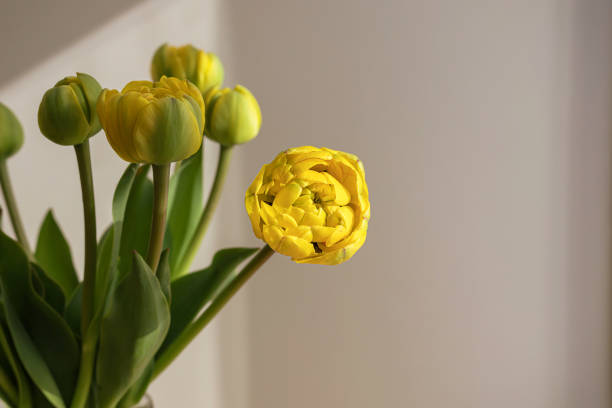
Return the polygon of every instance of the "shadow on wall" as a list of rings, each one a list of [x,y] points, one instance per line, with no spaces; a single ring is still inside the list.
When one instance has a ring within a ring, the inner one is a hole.
[[[569,79],[572,85],[570,98],[568,124],[571,130],[571,138],[569,148],[569,191],[570,197],[568,257],[569,268],[568,289],[567,336],[569,340],[567,353],[569,378],[567,391],[568,407],[608,407],[611,399],[612,363],[611,355],[612,341],[612,261],[612,187],[610,183],[612,172],[612,62],[612,2],[605,0],[575,2],[571,20],[572,36],[571,74]]]
[[[0,67],[0,87],[10,81],[23,72],[76,42],[90,32],[102,26],[108,21],[145,0],[114,0],[94,1],[85,3],[80,0],[65,0],[59,1],[37,0],[3,1],[0,16],[0,25],[2,32],[0,39],[0,47],[3,57]]]

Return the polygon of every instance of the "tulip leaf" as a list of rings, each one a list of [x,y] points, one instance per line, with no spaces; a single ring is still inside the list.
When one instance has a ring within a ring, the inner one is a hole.
[[[133,267],[119,283],[114,291],[109,307],[101,322],[100,337],[96,368],[96,395],[100,407],[114,407],[126,392],[143,374],[163,341],[169,327],[170,315],[167,301],[158,280],[149,267],[138,253],[134,253]]]
[[[72,259],[70,248],[63,234],[54,217],[52,210],[49,210],[46,215],[40,228],[35,253],[35,257],[38,263],[51,279],[55,281],[61,288],[65,297],[69,296],[78,284],[78,277]]]
[[[256,252],[258,248],[226,248],[216,253],[210,266],[204,269],[181,277],[172,282],[171,287],[172,298],[171,309],[171,321],[170,328],[160,352],[170,345],[193,320],[207,303],[215,298],[218,293],[235,277],[235,270],[238,265]]]
[[[144,396],[146,392],[152,378],[154,367],[154,361],[151,361],[148,365],[144,372],[140,377],[123,397],[118,405],[118,408],[131,408],[138,404]]]
[[[79,350],[78,345],[69,327],[62,317],[37,294],[33,287],[33,272],[28,263],[27,257],[19,245],[4,234],[0,233],[0,254],[2,254],[0,265],[0,282],[2,286],[2,298],[8,325],[19,358],[33,382],[52,405],[57,408],[65,407],[65,401],[71,401],[78,370],[79,358]]]
[[[77,286],[77,287],[71,295],[67,303],[66,309],[64,313],[64,317],[67,323],[70,327],[75,335],[76,336],[81,336],[81,318],[82,298],[83,289],[82,287],[82,283]]]
[[[153,182],[147,177],[147,173],[150,166],[146,165],[139,168],[132,183],[125,206],[124,216],[120,219],[122,223],[121,230],[119,253],[119,280],[130,271],[131,266],[130,262],[132,258],[131,254],[135,251],[139,253],[146,253],[148,245],[148,241],[151,228],[153,197]]]
[[[194,232],[203,207],[203,151],[202,146],[196,154],[181,162],[179,166],[172,176],[169,189],[168,208],[168,221],[167,228],[169,233],[172,238],[172,252],[170,258],[170,262],[171,270],[175,271],[179,260],[181,260],[188,244]]]
[[[54,309],[60,314],[64,314],[65,302],[65,297],[63,291],[57,283],[47,276],[46,272],[37,264],[31,264],[33,275],[41,283],[43,290],[41,297]]]
[[[138,164],[130,164],[126,169],[119,181],[114,193],[112,207],[112,214],[114,222],[123,221],[129,196],[133,183],[138,171]],[[146,169],[141,170],[146,173]]]
[[[131,387],[121,400],[118,406],[120,408],[129,408],[137,404],[142,398],[146,391],[153,374],[154,361],[152,360],[141,376]],[[171,303],[170,280],[171,277],[169,261],[169,249],[167,249],[162,252],[156,274],[161,289],[169,305]]]
[[[22,366],[16,357],[17,354],[13,345],[7,333],[9,332],[6,323],[6,311],[2,307],[2,324],[0,324],[0,347],[4,356],[5,356],[14,376],[19,395],[17,407],[31,407],[31,394],[30,383],[25,374]]]
[[[160,284],[160,286],[167,300],[168,304],[171,304],[171,272],[169,262],[169,249],[167,249],[162,252],[156,274]]]
[[[115,277],[115,271],[117,262],[118,244],[115,240],[115,224],[107,229],[100,240],[98,247],[98,254],[96,272],[96,281],[94,291],[94,313],[98,312],[102,310],[111,291],[111,287]]]
[[[113,223],[109,225],[99,240],[97,251],[98,253],[96,271],[96,280],[94,296],[94,317],[92,321],[93,326],[99,323],[100,317],[106,306],[114,284],[117,278],[117,270],[118,266],[121,236],[127,205],[131,191],[139,171],[138,164],[129,164],[117,184],[113,197],[112,208]],[[147,167],[140,170],[146,179]],[[96,327],[92,327],[92,331],[97,331]]]

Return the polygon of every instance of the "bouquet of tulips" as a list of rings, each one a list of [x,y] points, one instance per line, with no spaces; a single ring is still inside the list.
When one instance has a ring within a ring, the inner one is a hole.
[[[255,236],[266,242],[262,248],[228,248],[217,251],[207,268],[191,272],[190,268],[218,202],[234,146],[248,142],[258,135],[262,120],[259,104],[248,88],[220,89],[225,72],[218,57],[189,45],[180,47],[163,45],[153,54],[152,81],[131,81],[121,91],[104,89],[92,76],[82,73],[64,78],[44,93],[37,115],[41,134],[56,144],[74,147],[81,182],[85,233],[83,279],[79,279],[67,240],[51,211],[44,217],[34,249],[27,240],[7,171],[7,159],[18,151],[23,142],[23,130],[16,116],[0,103],[0,183],[15,239],[0,231],[0,396],[9,407],[133,408],[142,399],[150,385],[275,251],[291,257],[297,263],[337,264],[347,260],[364,244],[371,209],[362,164],[355,155],[329,149],[305,146],[284,150],[258,173],[245,195],[245,205]],[[115,152],[128,164],[117,184],[112,203],[112,222],[98,235],[89,139],[102,129]],[[204,205],[203,181],[204,136],[221,146],[213,185]]]

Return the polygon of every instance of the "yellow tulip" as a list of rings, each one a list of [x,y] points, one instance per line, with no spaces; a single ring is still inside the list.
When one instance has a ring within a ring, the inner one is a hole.
[[[21,124],[11,110],[0,102],[0,161],[9,157],[16,153],[20,149],[23,144],[23,130]]]
[[[177,47],[164,44],[156,50],[153,58],[151,68],[151,72],[153,80],[158,81],[162,76],[175,77],[181,79],[186,79],[190,81],[198,87],[203,95],[213,88],[221,86],[224,76],[224,71],[223,66],[220,60],[215,54],[198,49],[190,45],[186,45]]]
[[[354,155],[330,149],[305,146],[291,149],[279,154],[271,163],[264,165],[246,193],[245,204],[255,235],[266,242],[275,251],[291,257],[295,262],[332,265],[341,263],[349,259],[365,242],[370,213],[370,204],[363,166],[360,160]]]
[[[97,109],[103,129],[111,146],[120,157],[129,162],[139,163],[164,164],[185,159],[197,152],[201,145],[204,126],[204,103],[200,91],[192,84],[185,80],[162,77],[159,82],[135,81],[128,83],[122,91],[104,89],[98,102]]]
[[[96,111],[96,103],[102,89],[99,83],[92,76],[78,72],[76,76],[67,77],[57,83],[44,94],[38,110],[38,119],[39,127],[44,136],[53,142],[62,145],[75,145],[83,143],[87,139],[100,131],[100,124]]]

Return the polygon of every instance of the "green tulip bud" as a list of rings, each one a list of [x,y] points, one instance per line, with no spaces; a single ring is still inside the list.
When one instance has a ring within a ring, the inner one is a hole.
[[[250,91],[241,85],[237,85],[233,90],[228,88],[221,90],[214,90],[207,95],[206,104],[206,136],[225,146],[232,146],[238,144],[246,143],[256,137],[260,129],[262,120],[260,108],[257,101]]]
[[[224,76],[224,71],[223,66],[220,60],[215,54],[198,49],[191,45],[186,45],[177,47],[164,44],[158,48],[153,57],[151,68],[151,72],[153,81],[159,81],[162,76],[175,77],[179,79],[188,80],[198,87],[202,95],[206,95],[209,90],[221,86]]]
[[[23,144],[23,130],[21,124],[11,110],[0,102],[0,160],[3,160],[15,154],[20,149]]]
[[[45,93],[38,110],[38,121],[41,132],[52,142],[62,145],[77,145],[99,132],[101,127],[96,110],[96,103],[102,89],[99,83],[89,75],[78,72],[76,77],[66,77]]]

